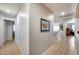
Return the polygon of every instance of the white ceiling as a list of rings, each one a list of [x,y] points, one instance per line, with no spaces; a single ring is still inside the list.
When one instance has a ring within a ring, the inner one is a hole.
[[[16,16],[18,11],[19,11],[19,7],[20,8],[22,4],[18,3],[0,3],[0,14],[3,15],[7,16],[8,18],[8,16],[13,17],[15,17]],[[8,8],[9,12],[6,11]]]
[[[44,5],[48,8],[54,13],[61,12],[65,12],[69,11],[69,12],[74,10],[76,8],[74,8],[76,4],[74,3],[44,3]]]
[[[75,2],[74,4],[70,3],[44,3],[45,6],[51,10],[55,15],[56,12],[58,16],[61,12],[69,13],[74,11],[75,9]],[[8,17],[8,16],[12,17],[16,16],[18,11],[19,11],[19,9],[22,5],[22,3],[0,3],[0,12],[1,16],[2,14]],[[9,12],[5,11],[8,9],[11,11]]]
[[[45,6],[51,11],[54,16],[54,20],[57,21],[61,21],[63,20],[59,18],[65,16],[67,17],[70,17],[72,16],[73,17],[75,13],[76,3],[44,3],[44,7]],[[64,12],[64,15],[61,15],[62,12]],[[69,16],[69,15],[70,15],[70,16]]]

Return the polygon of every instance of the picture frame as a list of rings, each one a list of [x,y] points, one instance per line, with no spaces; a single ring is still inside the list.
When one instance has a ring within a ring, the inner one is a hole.
[[[49,32],[50,30],[50,21],[49,21],[45,19],[41,18],[41,25],[40,23],[41,27],[41,32]]]

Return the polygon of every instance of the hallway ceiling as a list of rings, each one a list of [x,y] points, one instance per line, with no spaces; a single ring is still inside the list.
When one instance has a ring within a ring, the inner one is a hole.
[[[4,15],[8,17],[8,16],[11,17],[15,17],[16,16],[18,11],[19,11],[19,7],[20,8],[22,4],[18,3],[0,3],[0,15]]]
[[[44,3],[45,6],[50,9],[53,13],[60,12],[67,12],[68,11],[69,12],[74,10],[76,8],[74,8],[76,4],[74,3]]]
[[[54,21],[59,22],[65,21],[65,19],[68,20],[73,17],[74,17],[76,8],[76,3],[44,3],[44,7],[45,6],[51,11],[54,16]]]

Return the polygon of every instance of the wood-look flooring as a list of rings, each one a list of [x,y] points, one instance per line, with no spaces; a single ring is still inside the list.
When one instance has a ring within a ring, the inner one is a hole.
[[[18,49],[17,45],[14,40],[9,40],[5,42],[3,46],[4,47],[0,47],[0,55],[20,55],[21,54],[19,48]]]
[[[76,51],[74,42],[76,42],[74,40],[76,39],[72,36],[68,37],[67,36],[66,40],[61,41],[63,42],[55,42],[53,46],[52,44],[52,48],[51,46],[43,55],[76,55],[77,54]]]
[[[61,41],[57,41],[51,46],[53,47],[51,47],[42,55],[76,55],[75,43],[75,39],[72,35],[71,37],[67,37],[66,39],[62,39]],[[0,55],[21,55],[19,48],[17,46],[16,42],[12,40],[13,41],[9,40],[7,41],[6,41],[4,45],[2,46],[4,47],[0,47]]]

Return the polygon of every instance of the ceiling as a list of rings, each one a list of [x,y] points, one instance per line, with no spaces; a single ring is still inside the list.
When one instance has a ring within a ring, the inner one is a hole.
[[[0,3],[0,14],[3,15],[7,16],[8,18],[8,16],[10,17],[14,17],[18,14],[17,13],[19,10],[22,4],[20,3]]]
[[[55,21],[62,21],[63,20],[59,18],[62,17],[64,17],[62,16],[69,17],[73,17],[74,13],[75,15],[76,3],[44,3],[44,6],[48,8],[52,13],[54,16]],[[63,15],[61,14],[64,13]],[[60,19],[61,20],[59,20],[59,19]]]
[[[54,13],[61,12],[65,12],[69,11],[69,12],[74,10],[76,8],[74,8],[76,4],[74,3],[44,3],[44,5],[48,8]]]
[[[49,10],[53,11],[51,12],[57,15],[60,15],[61,12],[65,12],[65,14],[72,12],[74,12],[75,8],[75,5],[77,4],[73,3],[44,3],[44,7],[45,5]],[[22,5],[22,3],[0,3],[0,14],[3,15],[7,16],[8,17],[15,17],[17,14],[19,10]],[[9,11],[7,11],[8,8]]]

